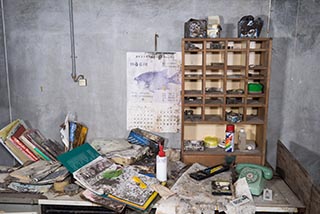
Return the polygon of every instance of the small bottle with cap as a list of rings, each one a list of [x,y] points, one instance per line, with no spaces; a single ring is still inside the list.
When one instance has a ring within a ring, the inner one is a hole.
[[[162,182],[167,181],[167,158],[165,153],[163,149],[163,145],[161,144],[159,144],[159,151],[157,156],[156,157],[156,178],[160,181]]]
[[[246,144],[246,133],[244,128],[240,128],[238,138],[238,146],[240,151],[242,151],[246,150],[247,145]]]

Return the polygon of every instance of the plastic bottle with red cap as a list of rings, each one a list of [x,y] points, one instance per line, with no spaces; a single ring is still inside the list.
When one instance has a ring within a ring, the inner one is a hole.
[[[226,129],[225,146],[225,151],[228,152],[234,152],[234,130],[235,128],[233,124],[227,124]]]
[[[161,144],[159,144],[159,151],[157,156],[156,157],[156,178],[160,181],[162,182],[167,181],[167,158],[165,153],[163,149],[163,145]]]

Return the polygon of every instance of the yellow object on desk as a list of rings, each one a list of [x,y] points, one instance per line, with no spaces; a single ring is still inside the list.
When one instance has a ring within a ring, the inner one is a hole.
[[[134,181],[138,184],[141,189],[143,189],[147,188],[147,186],[138,176],[134,176],[132,177],[133,181]]]
[[[218,139],[217,137],[207,136],[204,138],[205,147],[210,148],[216,148],[218,145]]]

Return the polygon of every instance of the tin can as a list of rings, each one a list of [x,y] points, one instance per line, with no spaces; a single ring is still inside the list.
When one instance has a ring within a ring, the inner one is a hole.
[[[234,125],[232,124],[227,124],[226,128],[225,147],[225,151],[228,152],[234,152]]]

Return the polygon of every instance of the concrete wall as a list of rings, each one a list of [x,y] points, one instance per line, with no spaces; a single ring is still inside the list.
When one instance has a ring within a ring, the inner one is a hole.
[[[274,18],[274,34],[275,38],[279,38],[283,41],[279,48],[274,47],[275,53],[279,56],[274,58],[278,63],[273,68],[273,73],[280,71],[284,73],[283,81],[279,82],[282,86],[274,86],[283,88],[283,98],[281,115],[282,120],[280,138],[311,175],[319,181],[320,163],[320,149],[318,136],[320,124],[320,114],[319,109],[320,101],[319,97],[320,89],[320,77],[318,64],[320,57],[320,38],[319,34],[320,30],[320,1],[309,0],[297,1],[288,0],[284,1],[275,0],[273,5],[275,9]]]
[[[5,69],[4,42],[3,38],[4,34],[3,35],[2,20],[2,13],[0,9],[0,119],[0,129],[6,125],[10,122],[9,105],[8,93],[7,80],[7,74]],[[14,164],[14,161],[10,154],[0,146],[0,155],[1,159],[0,163],[6,165],[10,165]]]
[[[237,33],[236,24],[241,17],[250,14],[263,17],[266,21],[269,6],[268,1],[262,0],[257,1],[237,0],[229,1],[227,10],[225,0],[215,1],[208,0],[200,2],[196,0],[181,1],[177,0],[154,1],[142,0],[131,1],[119,0],[110,1],[74,0],[74,23],[78,74],[83,74],[88,80],[88,87],[80,87],[71,80],[71,70],[68,1],[32,0],[27,1],[11,0],[5,2],[5,19],[7,26],[9,64],[13,114],[13,118],[22,118],[30,122],[32,126],[40,129],[47,137],[59,139],[59,126],[63,121],[67,112],[76,112],[80,121],[85,123],[89,128],[88,138],[113,137],[127,137],[126,120],[126,52],[131,51],[154,51],[154,34],[159,33],[158,51],[181,51],[180,44],[183,33],[184,22],[191,18],[205,18],[209,15],[221,15],[223,26],[222,36],[236,37]],[[173,147],[179,147],[180,134],[168,134],[169,145]]]
[[[7,28],[11,97],[13,110],[13,118],[22,118],[28,121],[33,127],[38,128],[49,138],[59,139],[59,127],[68,111],[77,112],[79,121],[84,122],[89,128],[88,138],[111,137],[127,137],[126,125],[126,51],[154,51],[154,34],[159,33],[158,51],[180,51],[180,41],[183,36],[183,23],[190,18],[204,18],[210,15],[221,15],[222,19],[222,37],[236,37],[236,24],[241,17],[249,14],[262,17],[265,21],[262,37],[266,36],[267,18],[270,12],[271,22],[270,34],[274,43],[273,51],[268,129],[268,144],[267,159],[274,167],[276,158],[276,144],[279,138],[290,148],[290,142],[300,143],[307,149],[319,152],[315,134],[319,126],[320,117],[317,108],[320,102],[317,95],[319,91],[319,75],[316,68],[319,57],[319,20],[319,1],[281,0],[272,0],[270,9],[269,0],[201,0],[165,0],[159,1],[137,0],[133,1],[117,0],[110,1],[94,0],[74,0],[75,36],[78,74],[83,74],[88,80],[88,87],[81,88],[71,80],[71,68],[68,5],[67,0],[30,0],[26,1],[14,0],[5,0],[5,20]],[[179,148],[179,134],[167,134],[170,146]]]

